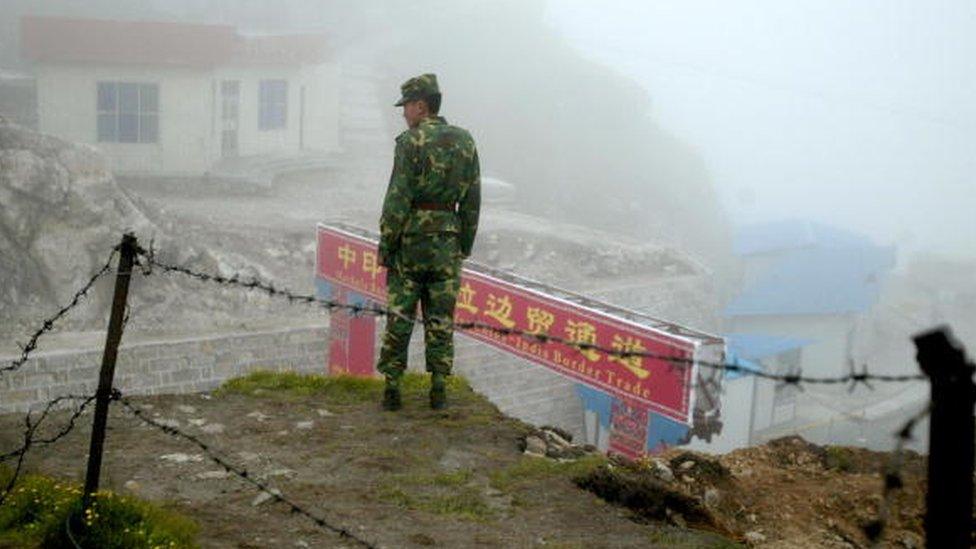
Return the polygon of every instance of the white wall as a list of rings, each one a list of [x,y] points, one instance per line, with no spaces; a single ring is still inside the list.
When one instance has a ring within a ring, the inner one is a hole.
[[[113,170],[118,173],[137,175],[200,176],[221,160],[221,112],[220,81],[240,80],[239,156],[289,154],[299,154],[302,144],[307,151],[331,152],[339,150],[339,70],[335,63],[304,67],[243,67],[212,70],[178,68],[51,64],[39,65],[36,72],[40,131],[73,141],[92,144],[107,156]],[[97,84],[100,80],[159,84],[159,138],[157,143],[99,143],[97,137]],[[259,131],[259,84],[263,79],[283,79],[288,81],[287,123],[284,129]],[[300,132],[301,90],[304,85],[306,102],[303,141]]]
[[[333,151],[338,149],[338,118],[339,114],[338,69],[334,63],[304,67],[251,66],[222,68],[215,71],[213,76],[217,107],[214,112],[215,138],[219,146],[220,132],[220,81],[235,80],[240,82],[239,156],[275,154],[291,154],[299,152],[302,144],[306,150]],[[288,81],[287,118],[285,128],[272,130],[259,130],[260,81],[279,79]],[[304,125],[300,122],[301,110],[301,88],[305,86],[305,116]],[[218,146],[214,160],[218,160],[220,151]],[[300,131],[304,129],[304,140]]]
[[[214,113],[217,131],[217,138],[219,143],[220,121],[219,94],[220,82],[227,80],[235,80],[240,82],[240,100],[238,140],[238,148],[240,156],[294,152],[299,150],[299,86],[295,84],[299,79],[300,71],[298,67],[243,67],[219,69],[213,74],[217,92],[217,107]],[[259,130],[259,107],[260,103],[259,88],[261,80],[282,79],[288,82],[287,116],[285,128],[268,130]]]
[[[738,378],[725,381],[722,399],[721,417],[723,422],[722,430],[720,434],[713,436],[711,442],[706,442],[695,437],[686,447],[692,450],[718,454],[748,446],[751,434],[751,422],[753,403],[755,396],[755,376],[743,376]]]
[[[211,109],[210,79],[206,71],[183,68],[175,68],[86,65],[51,65],[40,65],[36,71],[38,100],[39,131],[73,141],[92,144],[107,156],[114,172],[130,174],[198,175],[207,170],[214,146],[209,124]],[[97,137],[97,84],[100,80],[159,84],[159,138],[157,143],[99,143]]]
[[[303,82],[306,86],[306,99],[305,148],[318,151],[336,151],[340,149],[339,136],[340,94],[340,72],[338,64],[323,64],[306,68],[303,75]]]

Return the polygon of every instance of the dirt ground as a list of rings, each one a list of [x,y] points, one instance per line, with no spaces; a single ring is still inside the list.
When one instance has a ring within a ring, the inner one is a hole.
[[[864,532],[864,526],[878,519],[882,501],[882,472],[890,466],[891,453],[874,452],[860,448],[813,445],[798,437],[786,437],[758,447],[742,449],[720,457],[719,462],[726,467],[737,485],[728,501],[719,507],[722,520],[733,529],[744,532],[756,531],[768,538],[770,547],[869,547],[870,543]],[[892,493],[886,529],[880,545],[886,547],[924,547],[923,519],[925,511],[926,463],[923,457],[907,450],[902,456],[901,475],[904,487]]]
[[[882,471],[892,471],[891,453],[875,452],[860,448],[814,445],[795,435],[774,440],[764,445],[737,450],[721,456],[706,456],[673,448],[659,457],[672,467],[679,492],[693,496],[704,503],[703,510],[716,528],[741,536],[756,546],[776,548],[830,547],[837,548],[873,546],[865,534],[865,526],[878,520],[882,504]],[[879,547],[924,547],[923,527],[926,462],[918,453],[904,451],[899,469],[904,487],[892,493],[887,521]]]
[[[273,395],[195,395],[139,397],[133,401],[157,418],[203,439],[231,462],[282,491],[285,496],[337,526],[344,527],[381,547],[729,547],[726,539],[669,526],[632,520],[632,514],[576,487],[571,480],[571,465],[551,467],[521,453],[517,446],[528,427],[503,416],[485,400],[466,389],[453,395],[453,405],[445,411],[431,412],[422,392],[406,393],[404,410],[396,414],[379,411],[379,392],[364,401],[318,397],[279,398]],[[278,502],[253,503],[260,492],[236,477],[228,477],[197,448],[148,426],[115,405],[110,415],[102,487],[170,504],[200,523],[202,547],[239,548],[278,547],[356,547]],[[81,426],[55,445],[36,448],[30,454],[29,469],[82,481],[89,429]],[[0,449],[17,447],[24,417],[12,415],[0,418]]]
[[[861,527],[877,517],[881,498],[880,470],[888,456],[864,450],[814,446],[794,437],[712,458],[676,450],[655,458],[672,471],[674,479],[662,485],[662,493],[683,495],[699,507],[701,515],[651,517],[634,506],[613,505],[573,483],[584,469],[574,464],[523,455],[518,447],[531,428],[501,415],[491,404],[465,387],[453,393],[453,406],[442,412],[429,411],[422,390],[408,392],[401,413],[380,412],[378,388],[366,398],[339,395],[285,396],[271,392],[141,397],[133,401],[155,418],[201,438],[223,457],[276,488],[304,508],[382,547],[729,547],[741,544],[773,548],[830,547],[869,547]],[[203,547],[356,547],[276,502],[255,503],[259,492],[238,478],[227,475],[197,447],[153,429],[115,405],[110,421],[102,486],[116,491],[167,503],[200,522]],[[882,547],[922,547],[924,461],[910,453],[903,468],[905,487],[897,493]],[[83,480],[89,419],[57,445],[33,449],[28,470]],[[22,415],[0,416],[0,449],[16,447],[23,422]],[[654,476],[650,461],[631,468]]]

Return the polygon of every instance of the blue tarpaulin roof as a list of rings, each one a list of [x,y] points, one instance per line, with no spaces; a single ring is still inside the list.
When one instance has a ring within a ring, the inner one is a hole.
[[[741,228],[735,238],[735,250],[737,254],[746,256],[762,254],[773,257],[766,271],[740,293],[725,309],[725,316],[780,315],[828,315],[860,312],[872,306],[877,299],[882,275],[894,265],[894,249],[876,246],[864,237],[839,229],[808,221],[784,221]]]
[[[835,227],[807,220],[783,220],[774,222],[755,224],[742,227],[737,230],[733,240],[733,253],[741,256],[807,248],[861,248],[874,246],[867,238]]]
[[[807,249],[786,253],[770,266],[768,271],[726,306],[725,316],[827,314],[839,314],[863,311],[873,305],[878,295],[882,276],[891,266],[894,259],[892,249],[875,247],[855,249]]]

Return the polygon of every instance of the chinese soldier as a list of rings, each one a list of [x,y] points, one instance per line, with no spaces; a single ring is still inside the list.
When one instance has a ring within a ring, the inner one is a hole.
[[[387,268],[389,316],[377,368],[387,378],[382,407],[388,411],[401,408],[400,381],[407,365],[408,347],[418,302],[423,313],[426,367],[431,374],[430,405],[434,410],[446,407],[446,379],[453,366],[453,316],[460,279],[461,261],[470,255],[477,228],[480,205],[479,161],[474,141],[466,130],[449,124],[439,114],[441,97],[435,74],[425,74],[406,81],[401,87],[402,97],[394,106],[401,106],[408,129],[397,137],[393,169],[383,206],[380,224],[379,262]]]

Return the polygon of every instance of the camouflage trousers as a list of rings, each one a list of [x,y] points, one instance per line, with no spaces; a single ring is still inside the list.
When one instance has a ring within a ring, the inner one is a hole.
[[[428,372],[450,374],[453,364],[453,319],[460,278],[460,261],[455,234],[439,238],[429,237],[411,246],[407,242],[398,253],[394,267],[387,270],[388,306],[392,312],[388,317],[377,369],[382,374],[395,377],[401,375],[407,367],[408,349],[418,303],[423,313],[426,368]]]

